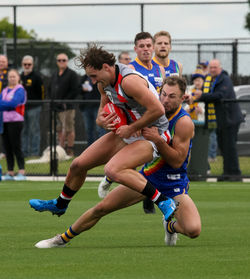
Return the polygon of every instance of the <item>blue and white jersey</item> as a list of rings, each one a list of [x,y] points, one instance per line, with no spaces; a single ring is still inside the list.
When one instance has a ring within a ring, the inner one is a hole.
[[[180,70],[179,66],[177,62],[171,59],[168,60],[168,65],[165,67],[158,61],[157,60],[155,57],[152,60],[152,64],[157,65],[164,67],[166,77],[175,75],[176,76],[180,76]]]
[[[183,189],[187,189],[189,182],[187,175],[187,168],[189,160],[190,152],[192,144],[192,140],[190,140],[189,150],[186,158],[181,167],[176,169],[167,164],[162,157],[157,158],[157,159],[145,164],[140,171],[148,181],[152,183],[160,192],[164,194],[164,193],[168,195],[170,189],[172,189],[177,192],[178,190],[183,191]],[[172,138],[174,137],[176,123],[181,117],[186,116],[190,117],[188,113],[180,106],[174,115],[169,118],[169,128],[168,128]]]
[[[160,68],[161,67],[157,64],[151,64],[151,69],[146,68],[143,64],[139,59],[140,58],[136,57],[135,60],[130,63],[130,64],[134,66],[135,70],[142,74],[155,88],[157,91],[159,93],[163,80],[162,74]]]

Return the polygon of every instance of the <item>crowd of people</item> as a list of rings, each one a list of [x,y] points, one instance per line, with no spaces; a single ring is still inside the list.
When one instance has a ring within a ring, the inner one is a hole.
[[[239,180],[241,176],[236,146],[237,134],[243,118],[238,103],[233,102],[224,104],[222,99],[235,99],[233,85],[226,71],[223,70],[219,60],[200,61],[192,75],[192,86],[188,87],[182,76],[183,67],[181,63],[169,58],[172,47],[170,34],[166,31],[160,31],[153,36],[147,32],[141,32],[135,35],[134,46],[136,57],[133,62],[128,51],[121,52],[116,63],[115,55],[93,44],[83,51],[76,59],[80,68],[85,69],[85,75],[79,78],[75,72],[68,67],[68,56],[64,53],[59,53],[56,58],[57,69],[51,77],[47,94],[49,99],[62,101],[53,106],[57,113],[57,132],[59,145],[65,149],[68,155],[74,157],[75,125],[76,106],[63,101],[81,99],[87,102],[79,105],[87,137],[87,147],[79,156],[74,158],[68,172],[62,189],[57,198],[49,200],[33,199],[29,201],[30,206],[37,211],[47,211],[59,216],[65,214],[72,199],[84,183],[89,170],[100,165],[105,165],[105,175],[98,188],[98,194],[103,200],[88,210],[63,233],[49,239],[39,241],[35,246],[39,248],[48,248],[64,246],[73,238],[83,232],[92,228],[104,216],[112,212],[135,204],[143,200],[144,213],[155,213],[155,204],[163,214],[163,223],[165,234],[165,244],[171,246],[176,245],[178,233],[194,238],[199,236],[201,229],[200,215],[194,203],[188,194],[189,184],[188,167],[196,121],[204,123],[206,118],[210,136],[208,161],[216,160],[217,143],[223,159],[223,173],[221,180]],[[27,100],[40,101],[44,99],[44,85],[41,76],[33,70],[34,61],[32,56],[27,55],[22,58],[22,74],[14,69],[8,69],[8,58],[0,54],[0,86],[1,94],[0,107],[2,127],[3,151],[6,157],[7,169],[5,180],[25,180],[25,169],[24,158],[28,156],[37,156],[40,152],[40,125],[41,103],[37,102],[26,104]],[[127,124],[115,129],[114,120],[118,117],[116,112],[107,113],[103,109],[109,101],[122,109],[127,119]],[[14,173],[15,157],[18,165],[18,174]],[[120,185],[111,190],[111,186],[114,181]],[[137,167],[143,166],[138,172]],[[184,108],[184,102],[189,104]]]

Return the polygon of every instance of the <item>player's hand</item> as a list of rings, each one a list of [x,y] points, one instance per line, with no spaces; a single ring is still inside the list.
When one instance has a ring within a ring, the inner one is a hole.
[[[100,125],[101,126],[105,129],[109,131],[114,131],[115,129],[115,125],[114,120],[116,119],[117,115],[115,112],[113,112],[109,114],[105,113],[107,112],[104,112],[104,111],[99,114],[98,118]]]
[[[153,142],[156,140],[160,137],[158,130],[158,128],[156,127],[152,127],[150,128],[146,127],[142,129],[142,136],[146,139]]]
[[[137,133],[135,132],[134,131],[131,127],[131,125],[124,125],[120,127],[116,130],[116,135],[117,135],[122,138],[128,138]]]

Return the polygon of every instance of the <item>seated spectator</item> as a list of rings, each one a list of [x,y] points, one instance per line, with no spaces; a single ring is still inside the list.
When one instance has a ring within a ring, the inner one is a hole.
[[[20,83],[20,74],[15,70],[13,69],[8,72],[8,86],[4,88],[1,95],[0,106],[0,111],[3,111],[3,123],[4,123],[2,136],[4,148],[6,153],[7,167],[7,174],[3,176],[3,180],[25,180],[24,159],[21,147],[21,134],[23,126],[25,105],[26,101],[26,91]],[[16,158],[19,170],[17,175],[14,178],[14,166],[15,162],[14,155]]]

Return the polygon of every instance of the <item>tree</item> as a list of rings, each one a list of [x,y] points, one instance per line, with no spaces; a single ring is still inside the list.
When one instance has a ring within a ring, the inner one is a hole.
[[[248,12],[248,14],[246,16],[245,20],[246,20],[245,24],[245,28],[249,30],[250,32],[250,12]],[[250,0],[248,0],[249,4],[250,7]]]
[[[44,40],[38,39],[38,35],[36,33],[33,29],[29,31],[25,30],[22,26],[17,26],[17,65],[21,66],[21,60],[24,55],[30,55],[34,57],[35,65],[35,69],[44,73],[49,76],[56,68],[56,55],[63,52],[68,55],[69,59],[75,56],[75,54],[67,44],[58,42],[54,42],[53,40]],[[4,17],[0,22],[0,40],[3,31],[5,38],[13,38],[14,31],[14,24],[10,23],[8,17]],[[6,43],[7,49],[7,54],[9,61],[10,67],[13,62],[14,52],[13,40],[8,41],[7,39]],[[0,42],[0,54],[1,52],[1,39]],[[22,38],[22,41],[18,40]]]
[[[13,38],[13,24],[10,23],[8,17],[4,17],[1,21],[0,19],[0,34],[3,34],[4,32],[4,36],[7,38]],[[33,29],[29,31],[25,30],[22,26],[17,26],[17,38],[30,39],[36,39],[37,37],[37,35]]]

